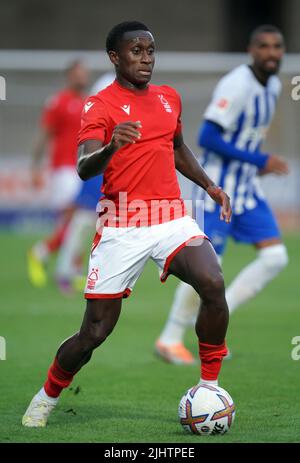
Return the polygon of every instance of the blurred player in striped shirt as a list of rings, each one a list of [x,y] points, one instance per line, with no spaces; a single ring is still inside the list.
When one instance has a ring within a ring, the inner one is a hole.
[[[263,25],[254,30],[250,38],[249,50],[252,60],[250,65],[240,65],[222,78],[216,86],[212,99],[204,115],[204,121],[200,129],[198,143],[204,150],[201,163],[215,183],[221,186],[231,199],[233,210],[233,217],[230,225],[226,226],[219,221],[220,207],[195,185],[193,192],[196,220],[204,206],[204,229],[211,241],[221,263],[228,237],[232,237],[236,241],[253,245],[257,251],[257,258],[242,270],[226,290],[226,298],[230,313],[256,295],[287,265],[288,259],[286,248],[282,242],[280,231],[275,218],[265,198],[259,182],[259,176],[267,174],[284,175],[288,173],[287,163],[276,155],[262,152],[261,147],[274,114],[281,88],[281,84],[277,74],[279,70],[284,51],[284,41],[281,32],[273,25]],[[191,364],[195,362],[193,355],[185,348],[183,341],[185,330],[194,321],[199,305],[199,297],[191,286],[181,281],[176,291],[174,301],[165,327],[156,343],[155,350],[158,355],[169,362],[180,364]],[[201,206],[197,205],[197,200],[203,200]]]

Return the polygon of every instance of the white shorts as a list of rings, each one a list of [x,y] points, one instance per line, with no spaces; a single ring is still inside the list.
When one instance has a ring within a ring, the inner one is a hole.
[[[185,246],[197,238],[203,239],[207,238],[197,224],[189,215],[178,219],[161,224],[147,227],[103,227],[102,235],[96,234],[93,244],[89,264],[88,275],[85,290],[85,299],[126,297],[130,294],[146,263],[150,257],[159,267],[161,272],[160,278],[163,283],[168,277],[168,268],[174,256]]]
[[[54,209],[58,210],[63,209],[71,204],[74,200],[79,192],[82,183],[75,168],[73,167],[62,167],[52,171],[51,176],[50,185],[50,189],[49,206]]]

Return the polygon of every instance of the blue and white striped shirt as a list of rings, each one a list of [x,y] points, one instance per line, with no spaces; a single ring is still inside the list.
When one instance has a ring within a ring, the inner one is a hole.
[[[240,150],[244,150],[251,153],[259,151],[275,111],[275,106],[281,90],[281,84],[277,76],[271,76],[268,80],[267,85],[263,86],[255,77],[248,65],[241,65],[223,77],[219,82],[214,92],[212,100],[205,112],[204,118],[217,124],[223,128],[222,138]],[[202,165],[209,176],[215,183],[223,188],[230,197],[234,214],[240,214],[255,207],[258,199],[264,197],[257,175],[257,167],[247,162],[225,159],[219,153],[206,150],[201,161]],[[207,194],[203,195],[203,190],[196,188],[194,192],[194,199],[204,199],[204,207],[206,212],[212,212],[216,209],[217,205]]]

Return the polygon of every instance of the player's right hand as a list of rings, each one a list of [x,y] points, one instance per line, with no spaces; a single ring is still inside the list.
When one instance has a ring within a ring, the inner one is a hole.
[[[206,190],[206,191],[209,195],[215,202],[221,206],[220,216],[220,220],[225,220],[226,223],[230,223],[232,215],[232,210],[229,196],[219,187],[215,185],[210,185]]]
[[[280,157],[276,155],[270,155],[266,164],[265,168],[260,171],[261,175],[272,173],[278,175],[284,175],[289,173],[289,168],[287,162]]]
[[[122,148],[125,144],[134,144],[137,140],[141,138],[141,133],[138,129],[142,127],[140,120],[135,122],[129,121],[117,125],[114,129],[112,135],[111,139],[110,144],[114,149],[118,149]]]

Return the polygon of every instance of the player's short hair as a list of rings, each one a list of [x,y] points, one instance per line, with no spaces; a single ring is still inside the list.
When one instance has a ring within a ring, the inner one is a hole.
[[[250,35],[249,44],[252,45],[255,41],[258,38],[256,37],[262,33],[273,33],[283,35],[280,29],[277,27],[273,25],[269,24],[263,24],[254,29]]]
[[[110,50],[111,51],[117,51],[118,44],[121,39],[126,32],[136,31],[137,30],[148,31],[150,32],[149,28],[144,24],[140,22],[136,21],[127,21],[118,24],[113,27],[108,34],[106,40],[106,50],[108,54]]]

